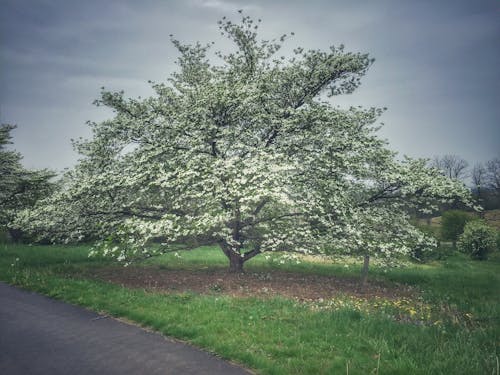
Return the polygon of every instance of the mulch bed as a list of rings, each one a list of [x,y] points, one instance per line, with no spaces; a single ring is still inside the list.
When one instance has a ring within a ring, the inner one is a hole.
[[[239,297],[248,297],[252,296],[265,297],[279,296],[306,301],[324,299],[330,299],[340,295],[347,295],[364,298],[381,297],[391,299],[396,299],[404,297],[413,297],[418,294],[416,290],[406,285],[385,283],[377,281],[371,281],[363,288],[359,285],[359,278],[353,278],[334,276],[324,276],[285,272],[273,270],[272,272],[248,272],[241,274],[234,274],[222,269],[196,270],[177,270],[163,269],[156,267],[106,267],[87,271],[84,276],[121,285],[126,287],[173,293],[190,292],[205,294],[221,294]]]

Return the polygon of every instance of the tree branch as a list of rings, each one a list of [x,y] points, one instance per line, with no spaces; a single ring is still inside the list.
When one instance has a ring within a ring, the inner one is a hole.
[[[244,228],[250,226],[254,226],[261,223],[266,222],[277,220],[290,217],[296,217],[304,215],[304,213],[300,212],[297,212],[293,213],[289,213],[276,216],[272,217],[258,219],[250,218],[241,223],[241,228]]]

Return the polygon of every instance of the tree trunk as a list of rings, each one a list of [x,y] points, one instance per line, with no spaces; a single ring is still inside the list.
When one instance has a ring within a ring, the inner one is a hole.
[[[16,229],[8,228],[8,231],[10,238],[12,242],[16,243],[20,242],[21,239],[23,234],[21,230]]]
[[[229,272],[234,273],[242,273],[243,271],[244,258],[242,257],[238,254],[232,253],[234,254],[230,254],[229,259],[230,263]]]
[[[366,286],[367,282],[369,268],[369,264],[370,256],[368,255],[364,255],[364,260],[363,267],[361,273],[361,284],[363,287]]]
[[[244,272],[243,267],[245,262],[260,254],[261,253],[259,245],[255,247],[250,251],[244,253],[240,253],[239,249],[231,249],[229,245],[223,241],[219,243],[221,249],[228,259],[229,261],[229,272],[236,273],[240,273]]]

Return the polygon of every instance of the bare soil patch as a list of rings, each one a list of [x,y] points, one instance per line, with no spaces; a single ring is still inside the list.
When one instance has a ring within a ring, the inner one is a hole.
[[[406,285],[373,281],[363,288],[359,285],[359,278],[353,278],[334,276],[325,276],[285,272],[273,270],[272,272],[248,272],[241,274],[234,274],[222,269],[196,270],[179,270],[161,269],[157,267],[105,267],[107,268],[89,270],[85,276],[132,288],[139,288],[149,290],[175,293],[190,292],[205,294],[221,294],[240,297],[247,297],[252,296],[265,297],[280,296],[305,301],[309,300],[328,299],[341,295],[348,295],[365,298],[381,297],[391,299],[396,299],[404,297],[414,297],[418,294],[417,290]]]

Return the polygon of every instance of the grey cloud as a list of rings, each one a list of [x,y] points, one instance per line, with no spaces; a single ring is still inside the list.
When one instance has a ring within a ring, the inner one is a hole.
[[[124,89],[129,96],[149,95],[148,79],[163,81],[175,67],[176,52],[169,42],[169,33],[184,42],[216,40],[218,48],[228,49],[230,45],[219,37],[216,22],[223,14],[237,20],[236,10],[242,8],[252,16],[262,18],[262,38],[270,38],[294,31],[296,35],[282,52],[286,53],[298,44],[308,48],[326,48],[330,45],[344,43],[348,50],[367,52],[377,59],[358,91],[349,96],[334,98],[333,102],[342,106],[356,105],[390,107],[380,120],[386,123],[381,133],[390,141],[391,148],[410,155],[431,157],[436,154],[457,153],[472,162],[493,158],[498,152],[500,103],[500,69],[498,2],[493,0],[462,1],[400,1],[394,0],[366,1],[230,0],[145,1],[91,0],[79,2],[56,0],[21,1],[3,0],[0,16],[0,120],[20,125],[14,134],[15,147],[24,154],[27,166],[60,168],[72,165],[77,157],[71,150],[69,139],[90,135],[84,121],[105,119],[110,114],[89,104],[98,96],[101,85],[115,90]]]

